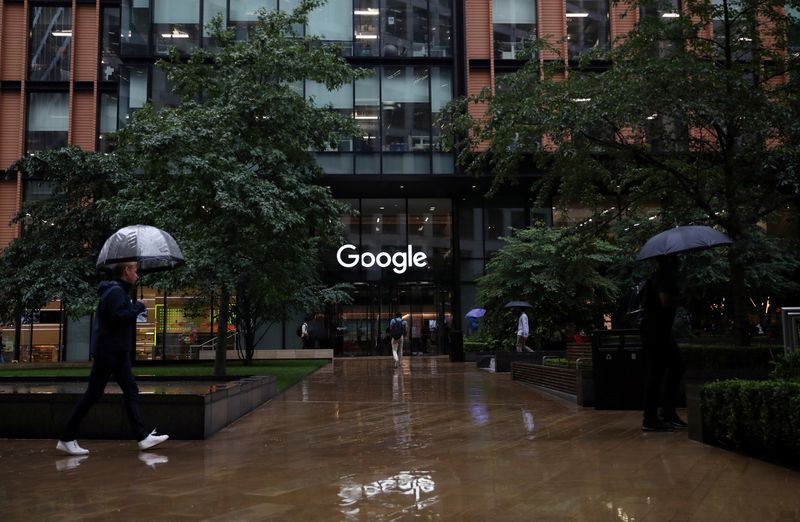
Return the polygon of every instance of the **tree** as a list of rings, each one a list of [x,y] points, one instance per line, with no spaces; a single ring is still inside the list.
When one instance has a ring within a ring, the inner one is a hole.
[[[446,115],[451,144],[461,147],[460,162],[475,172],[493,171],[498,185],[516,177],[530,161],[545,175],[536,195],[545,202],[552,198],[563,208],[579,202],[593,211],[594,230],[646,207],[655,207],[662,226],[693,223],[715,225],[735,240],[727,258],[730,281],[730,312],[735,324],[736,342],[746,344],[747,260],[759,257],[756,248],[759,225],[779,213],[796,211],[800,189],[800,111],[798,82],[798,53],[785,53],[787,28],[798,20],[784,15],[784,0],[687,0],[677,19],[645,15],[635,30],[616,42],[611,50],[589,52],[565,73],[561,65],[533,60],[498,84],[503,88],[453,103]],[[465,111],[467,103],[486,102],[489,106],[485,119],[470,119]],[[631,0],[627,16],[639,8],[658,7],[657,2]],[[476,145],[487,139],[487,152],[476,155]],[[537,50],[559,51],[542,39]],[[607,60],[611,67],[598,72],[596,60]],[[797,0],[787,2],[796,9]]]
[[[50,197],[25,202],[21,211],[12,221],[23,224],[24,233],[9,244],[0,257],[0,323],[18,321],[22,311],[39,309],[54,299],[60,299],[70,317],[79,317],[91,312],[96,301],[95,287],[99,279],[95,267],[96,257],[105,240],[116,228],[116,224],[104,206],[105,202],[116,193],[120,185],[119,166],[114,156],[85,152],[74,146],[25,156],[10,166],[8,170],[21,172],[24,179],[34,178],[52,189]]]
[[[159,63],[182,100],[179,105],[155,112],[150,105],[136,112],[118,137],[118,153],[131,179],[113,203],[122,219],[148,222],[172,232],[186,254],[187,267],[165,275],[164,284],[167,288],[212,287],[219,299],[218,330],[215,375],[224,374],[226,340],[230,299],[237,288],[251,305],[260,298],[275,299],[250,310],[285,304],[290,290],[312,285],[318,278],[318,248],[341,237],[339,217],[347,209],[333,199],[329,189],[317,183],[321,173],[310,151],[324,149],[341,135],[355,132],[353,122],[304,98],[293,85],[310,79],[334,90],[365,73],[352,69],[333,47],[320,46],[314,36],[299,37],[293,28],[304,25],[309,12],[321,4],[320,0],[304,0],[293,13],[262,11],[247,41],[235,41],[233,30],[224,30],[219,16],[212,24],[211,33],[217,47],[198,50],[186,59],[173,50],[169,60]],[[253,342],[252,332],[244,340]]]
[[[602,326],[602,315],[611,309],[620,290],[605,272],[613,263],[618,251],[606,241],[599,239],[585,240],[573,230],[548,228],[542,225],[536,225],[526,229],[515,230],[512,236],[503,239],[508,243],[493,255],[487,266],[487,274],[478,280],[478,304],[487,309],[483,329],[496,339],[505,341],[516,324],[504,304],[512,300],[524,300],[533,305],[528,314],[531,336],[547,339],[560,336],[567,327],[590,330]]]

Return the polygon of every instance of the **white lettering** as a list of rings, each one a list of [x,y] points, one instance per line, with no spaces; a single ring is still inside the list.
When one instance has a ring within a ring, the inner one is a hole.
[[[410,267],[424,268],[427,264],[427,255],[423,252],[413,252],[413,246],[409,244],[404,251],[399,251],[392,254],[385,252],[379,252],[376,254],[370,252],[356,253],[356,246],[349,244],[345,244],[339,248],[336,255],[338,264],[345,268],[352,268],[356,266],[360,263],[362,267],[369,268],[375,265],[384,268],[391,266],[393,271],[398,274],[404,274]]]
[[[343,251],[348,250],[356,250],[355,246],[350,244],[346,244],[338,249],[337,254],[337,260],[340,265],[346,268],[350,268],[355,267],[358,262],[359,256],[354,254],[349,254],[348,259],[352,262],[346,262],[342,259],[342,255]]]

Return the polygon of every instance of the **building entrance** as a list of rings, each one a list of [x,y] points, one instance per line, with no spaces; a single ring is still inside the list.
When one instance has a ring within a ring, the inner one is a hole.
[[[395,284],[377,283],[356,283],[352,304],[335,306],[330,315],[334,320],[334,348],[336,356],[391,355],[390,342],[386,331],[392,317],[399,312],[408,323],[408,333],[404,345],[404,355],[438,355],[447,353],[447,335],[452,324],[452,312],[453,292],[451,288],[427,282],[412,282]]]

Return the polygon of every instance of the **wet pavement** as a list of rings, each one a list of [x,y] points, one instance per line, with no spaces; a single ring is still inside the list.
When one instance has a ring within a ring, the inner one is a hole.
[[[641,433],[639,412],[588,410],[512,381],[509,375],[483,372],[470,363],[451,363],[441,358],[407,358],[402,369],[394,370],[390,359],[336,360],[206,441],[170,441],[147,452],[138,452],[133,441],[85,441],[90,456],[69,458],[56,452],[54,440],[0,440],[0,521],[26,520],[285,520],[289,521],[456,520],[474,521],[535,520],[637,521],[680,520],[737,521],[800,520],[800,473],[688,440],[686,433]]]

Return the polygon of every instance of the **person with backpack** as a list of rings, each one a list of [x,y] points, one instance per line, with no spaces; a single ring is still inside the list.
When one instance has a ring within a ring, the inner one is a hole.
[[[395,313],[395,317],[391,320],[387,331],[389,333],[394,361],[394,366],[395,368],[399,367],[402,362],[402,351],[404,342],[404,338],[407,332],[408,326],[407,322],[402,319],[402,315],[399,311]]]
[[[658,269],[647,281],[642,301],[644,303],[640,325],[640,330],[644,351],[646,370],[644,405],[642,431],[673,431],[677,428],[686,428],[687,424],[677,415],[676,406],[680,384],[684,371],[684,365],[681,353],[673,334],[673,324],[676,312],[678,296],[677,274],[680,262],[675,254],[657,257]],[[661,404],[661,416],[657,413]]]

